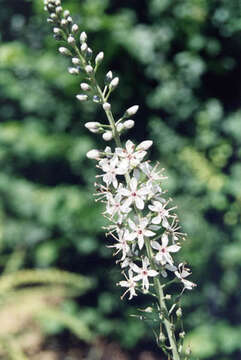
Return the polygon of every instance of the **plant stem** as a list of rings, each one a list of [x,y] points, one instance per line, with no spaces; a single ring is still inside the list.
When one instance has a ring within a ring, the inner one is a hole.
[[[172,349],[173,360],[179,360],[181,359],[177,349],[177,344],[175,335],[174,331],[174,327],[170,320],[165,302],[164,296],[163,289],[158,278],[154,277],[154,284],[156,292],[156,294],[158,298],[161,311],[161,315],[163,315],[164,321],[164,323],[168,337],[170,343],[171,351]],[[155,269],[156,267],[153,260],[153,255],[151,247],[149,240],[145,240],[145,244],[147,252],[147,253],[151,266]]]

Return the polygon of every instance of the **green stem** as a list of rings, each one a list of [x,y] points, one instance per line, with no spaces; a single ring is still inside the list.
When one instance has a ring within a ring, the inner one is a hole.
[[[164,323],[168,337],[173,357],[173,360],[181,360],[180,355],[177,348],[177,343],[174,331],[174,327],[170,320],[165,302],[164,296],[163,289],[158,278],[154,277],[154,285],[158,299],[161,311],[161,315],[162,313],[164,318]],[[145,240],[145,244],[147,252],[147,253],[151,266],[155,269],[156,267],[153,260],[153,254],[149,240]]]

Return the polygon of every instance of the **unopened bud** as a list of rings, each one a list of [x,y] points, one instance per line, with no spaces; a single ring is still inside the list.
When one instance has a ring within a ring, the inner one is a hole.
[[[105,80],[105,84],[108,85],[109,85],[113,77],[112,71],[109,71],[106,75]]]
[[[167,300],[171,300],[171,295],[170,294],[166,294],[165,299]]]
[[[89,74],[93,72],[93,67],[91,65],[87,65],[85,68],[86,73]]]
[[[116,127],[118,132],[121,132],[122,131],[124,127],[123,123],[119,123]]]
[[[72,63],[75,65],[79,65],[80,63],[80,59],[75,57],[73,58],[72,59]]]
[[[94,149],[89,151],[88,151],[86,155],[87,157],[87,158],[91,159],[95,159],[98,160],[100,156],[100,152],[98,150]]]
[[[117,77],[115,77],[112,81],[111,79],[110,85],[109,85],[111,89],[113,89],[118,86],[119,82],[119,78]]]
[[[64,47],[60,47],[59,50],[60,53],[67,56],[72,56],[72,55],[69,49],[68,49]]]
[[[86,42],[87,38],[87,36],[86,32],[81,32],[80,37],[80,42],[82,43]]]
[[[85,125],[85,127],[89,130],[98,130],[101,125],[99,122],[87,122]]]
[[[88,98],[88,96],[83,94],[80,94],[76,95],[76,98],[80,101],[86,101]]]
[[[52,20],[56,20],[57,19],[57,15],[55,13],[51,13],[50,16],[50,17]]]
[[[86,57],[87,61],[91,59],[93,54],[93,53],[92,49],[88,47],[86,53]]]
[[[75,43],[75,37],[74,39],[73,35],[69,35],[67,40],[70,45],[74,45]]]
[[[73,21],[73,20],[71,16],[69,16],[67,17],[67,21],[70,25]]]
[[[90,90],[90,86],[86,83],[81,83],[80,86],[83,91],[89,91]]]
[[[125,114],[126,116],[130,116],[135,115],[139,108],[139,106],[137,105],[135,105],[131,107],[126,110]]]
[[[70,14],[70,11],[69,10],[65,10],[63,14],[63,15],[66,19]]]
[[[165,335],[161,332],[160,331],[159,339],[161,343],[164,343],[166,339]]]
[[[183,339],[185,336],[185,332],[183,331],[179,333],[179,337]]]
[[[111,105],[110,104],[106,102],[106,103],[103,104],[103,108],[105,111],[109,111],[111,109]]]
[[[72,75],[78,75],[79,74],[79,70],[77,68],[73,67],[69,67],[68,70],[68,72]]]
[[[113,137],[113,135],[111,131],[106,131],[102,136],[102,138],[106,141],[110,141]]]
[[[68,23],[66,19],[62,19],[61,22],[61,26],[65,27],[69,24]]]
[[[130,119],[126,121],[123,123],[124,128],[126,129],[130,129],[134,127],[135,122],[132,120]]]
[[[57,27],[54,27],[53,30],[54,34],[58,34],[57,35],[61,33],[61,29]]]
[[[95,59],[95,61],[96,65],[100,64],[103,60],[104,56],[104,52],[99,52],[101,53],[98,53]]]
[[[61,6],[57,6],[56,9],[56,13],[59,14],[62,12],[63,8]]]
[[[77,24],[73,24],[72,28],[72,32],[75,33],[77,33],[79,29],[79,28]]]
[[[87,43],[83,42],[85,43],[82,43],[81,48],[80,46],[81,52],[85,52],[87,49],[88,48]]]
[[[179,307],[176,312],[176,314],[178,318],[182,317],[182,309]]]
[[[141,142],[136,148],[136,150],[145,150],[149,149],[152,145],[153,143],[153,141],[149,140],[148,140]]]

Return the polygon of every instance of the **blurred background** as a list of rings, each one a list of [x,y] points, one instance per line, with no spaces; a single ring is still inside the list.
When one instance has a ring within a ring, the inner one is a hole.
[[[76,103],[75,96],[79,91],[80,78],[67,74],[68,60],[58,54],[56,41],[52,37],[41,0],[0,0],[0,220],[0,359],[25,360],[85,359],[90,360],[142,360],[165,359],[156,348],[148,325],[131,316],[136,313],[136,306],[144,303],[144,298],[137,302],[120,301],[122,290],[114,284],[122,278],[101,228],[106,223],[101,214],[101,205],[93,200],[95,163],[86,159],[85,152],[96,147],[103,147],[98,138],[88,133],[84,126],[87,121],[101,121],[105,118],[97,105]],[[102,75],[110,69],[121,79],[120,84],[112,98],[114,113],[118,115],[131,105],[140,104],[140,110],[136,117],[136,126],[128,135],[137,142],[146,139],[153,139],[155,143],[151,156],[165,167],[169,178],[165,186],[178,205],[181,224],[188,237],[179,259],[187,260],[193,271],[192,280],[198,283],[198,288],[183,297],[185,328],[188,334],[187,342],[192,344],[193,359],[228,360],[241,360],[241,302],[240,292],[241,258],[241,81],[241,2],[237,0],[131,0],[65,0],[62,5],[72,12],[74,19],[89,35],[89,43],[96,52],[104,50],[105,58]]]

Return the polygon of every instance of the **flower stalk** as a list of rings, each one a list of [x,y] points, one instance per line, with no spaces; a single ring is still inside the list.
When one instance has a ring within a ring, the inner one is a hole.
[[[87,157],[98,162],[97,167],[101,173],[96,177],[101,180],[95,183],[97,199],[105,203],[105,210],[103,214],[111,222],[107,229],[107,233],[114,242],[110,247],[115,249],[114,255],[121,256],[117,261],[120,265],[125,280],[119,281],[118,286],[126,288],[122,298],[128,294],[130,300],[140,293],[152,295],[155,303],[145,314],[157,312],[157,317],[154,321],[159,323],[159,334],[156,338],[158,344],[167,355],[169,359],[177,360],[188,359],[189,355],[183,351],[183,346],[184,331],[177,335],[177,325],[180,321],[182,313],[180,305],[180,299],[185,289],[190,290],[196,285],[185,278],[191,274],[184,263],[177,264],[172,255],[181,250],[181,244],[186,235],[180,232],[178,217],[174,211],[176,207],[169,207],[170,199],[166,199],[165,193],[162,189],[162,180],[166,179],[158,163],[153,166],[148,160],[144,160],[147,154],[147,150],[152,146],[152,141],[146,140],[137,145],[128,139],[124,146],[120,138],[135,124],[131,118],[137,113],[139,106],[134,105],[127,109],[119,119],[115,120],[109,101],[111,93],[118,87],[119,79],[110,71],[106,74],[104,86],[99,85],[96,76],[105,54],[101,52],[92,60],[93,52],[87,42],[87,35],[83,30],[79,35],[79,27],[73,21],[68,10],[63,11],[60,0],[44,0],[45,9],[49,14],[48,22],[53,24],[54,37],[64,43],[59,49],[59,53],[72,58],[73,67],[69,68],[69,74],[82,77],[80,87],[83,93],[77,94],[76,98],[80,101],[92,101],[102,106],[107,119],[107,123],[92,122],[84,124],[86,128],[93,133],[102,135],[104,141],[114,141],[115,145],[114,149],[108,146],[104,150],[92,149],[87,153]],[[183,285],[181,292],[168,307],[165,299],[171,300],[172,296],[163,293],[172,283],[177,281]]]

